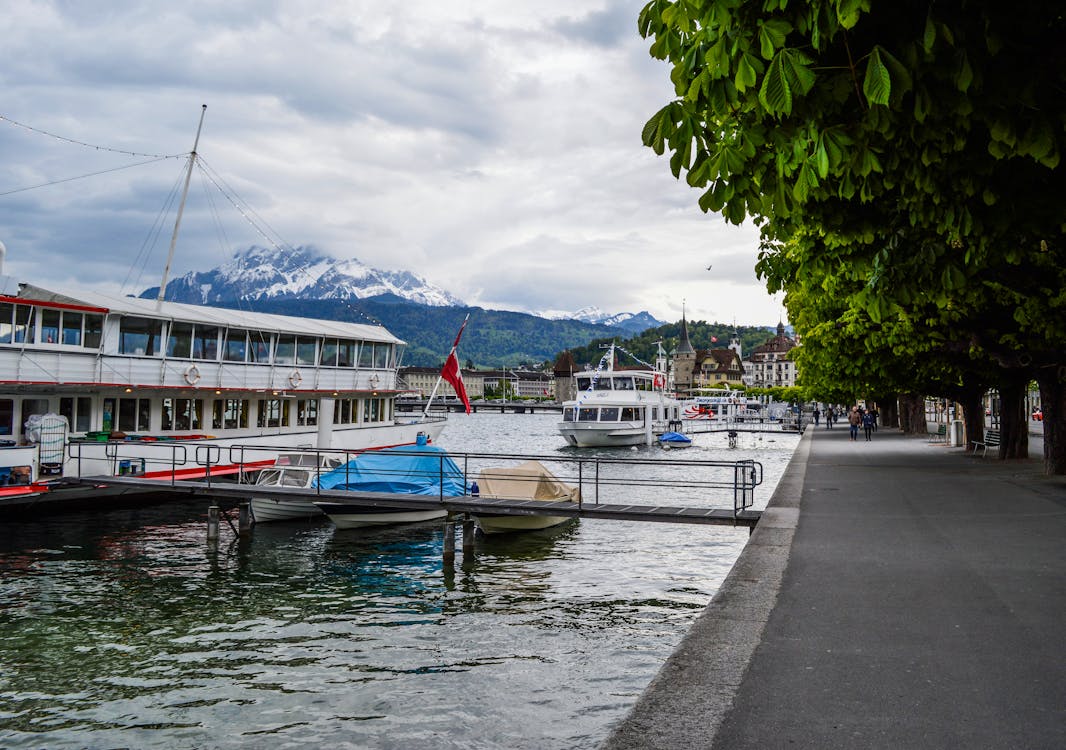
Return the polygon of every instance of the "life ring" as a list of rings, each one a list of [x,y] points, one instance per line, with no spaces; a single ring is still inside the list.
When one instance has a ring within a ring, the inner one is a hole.
[[[196,385],[201,378],[201,374],[197,366],[194,364],[188,367],[184,372],[184,380],[190,385]]]
[[[288,377],[288,381],[293,388],[297,388],[301,384],[303,379],[302,375],[298,369],[292,371]]]

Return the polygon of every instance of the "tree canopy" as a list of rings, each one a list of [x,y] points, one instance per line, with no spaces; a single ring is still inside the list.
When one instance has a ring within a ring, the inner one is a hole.
[[[1033,377],[1040,383],[1045,409],[1045,455],[1049,472],[1066,473],[1066,273],[1064,174],[1060,164],[1066,129],[1066,51],[1061,41],[1066,25],[1061,5],[1046,1],[1012,4],[956,0],[881,2],[870,0],[708,0],[653,0],[640,12],[639,31],[651,40],[651,55],[669,62],[676,95],[644,126],[643,141],[661,155],[669,150],[671,171],[701,191],[699,205],[737,224],[750,216],[761,229],[759,270],[771,291],[784,290],[789,317],[804,340],[800,372],[806,386],[839,387],[843,378],[879,393],[919,391],[935,396]]]

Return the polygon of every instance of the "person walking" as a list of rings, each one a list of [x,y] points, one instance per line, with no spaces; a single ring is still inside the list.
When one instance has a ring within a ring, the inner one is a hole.
[[[862,419],[857,406],[852,408],[849,413],[848,418],[850,433],[850,440],[857,441],[859,427]]]
[[[876,422],[874,415],[872,411],[867,411],[862,416],[861,422],[866,441],[872,441],[872,432],[874,431]]]
[[[816,406],[813,411],[813,420],[816,427],[819,425],[819,421],[821,413],[818,407]]]
[[[833,408],[829,407],[826,412],[826,429],[831,429],[832,427],[835,416],[835,412]]]

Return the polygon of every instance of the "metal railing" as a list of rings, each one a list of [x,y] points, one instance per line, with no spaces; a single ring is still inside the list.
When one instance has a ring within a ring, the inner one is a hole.
[[[728,510],[731,505],[734,516],[754,504],[756,487],[763,483],[763,465],[751,459],[728,461],[685,460],[454,452],[438,454],[432,476],[442,488],[448,460],[457,464],[467,494],[483,470],[510,468],[527,461],[539,461],[556,480],[577,488],[577,504],[665,505]],[[111,475],[150,476],[156,481],[176,488],[185,479],[193,478],[210,486],[214,483],[244,483],[254,472],[287,466],[307,469],[317,480],[331,471],[342,471],[349,462],[376,451],[246,445],[219,446],[214,444],[191,446],[175,441],[147,444],[124,441],[70,443],[69,450],[80,479],[100,478],[100,473],[85,472],[83,462],[107,459]],[[299,464],[284,464],[285,456],[314,457]],[[424,452],[389,449],[392,455],[426,456]],[[307,488],[309,493],[320,495],[319,480]],[[328,457],[341,463],[335,469],[324,466]]]

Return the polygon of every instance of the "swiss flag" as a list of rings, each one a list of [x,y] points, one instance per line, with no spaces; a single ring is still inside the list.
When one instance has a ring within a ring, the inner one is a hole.
[[[463,403],[467,414],[471,413],[471,407],[462,378],[458,360],[455,349],[453,348],[444,365],[441,372],[441,377],[451,385]],[[459,331],[461,336],[462,330]]]
[[[712,343],[717,343],[718,340],[716,336],[712,336],[711,339]]]

